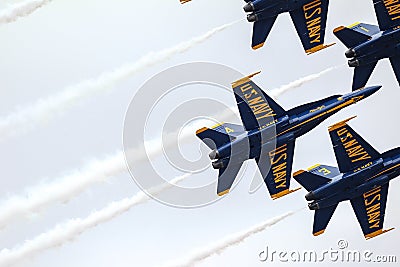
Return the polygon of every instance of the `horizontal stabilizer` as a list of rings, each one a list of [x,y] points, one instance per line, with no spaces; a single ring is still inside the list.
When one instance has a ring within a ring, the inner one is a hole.
[[[377,64],[377,61],[376,61],[367,65],[363,65],[355,68],[353,77],[353,81],[352,90],[354,91],[363,88],[367,83],[371,75]]]
[[[270,18],[254,22],[253,29],[252,44],[252,48],[256,50],[256,49],[261,48],[264,44],[270,32],[277,17],[274,17]]]
[[[204,127],[196,131],[196,136],[202,140],[210,149],[215,149],[221,146],[230,142],[234,139],[234,137],[216,130]]]
[[[302,170],[301,170],[299,171],[298,171],[293,174],[293,178],[308,191],[311,191],[316,189],[320,187],[325,184],[330,183],[331,179],[326,177]]]
[[[358,31],[350,28],[353,26],[347,27],[341,26],[335,29],[334,30],[334,34],[346,47],[351,48],[352,48],[370,39],[372,37],[367,34]]]
[[[228,193],[229,193],[230,190],[237,175],[238,174],[243,163],[235,164],[236,165],[230,164],[228,163],[227,167],[219,169],[218,183],[217,188],[217,192],[218,196],[222,196]]]
[[[322,209],[316,210],[314,215],[313,234],[315,237],[324,233],[327,226],[336,209],[338,204],[336,204],[336,205]]]

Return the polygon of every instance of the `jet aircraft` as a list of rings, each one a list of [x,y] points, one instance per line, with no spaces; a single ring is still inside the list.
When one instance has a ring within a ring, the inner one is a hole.
[[[353,78],[353,90],[360,88],[365,86],[373,71],[378,61],[385,58],[389,58],[391,64],[398,81],[400,82],[400,8],[400,2],[396,1],[378,0],[373,0],[375,11],[379,26],[371,25],[364,23],[356,23],[347,27],[341,26],[333,30],[336,36],[348,49],[345,53],[345,57],[349,58],[348,65],[355,68]]]
[[[325,32],[328,10],[329,0],[251,0],[245,0],[246,4],[243,9],[248,13],[247,18],[248,22],[254,22],[253,26],[252,47],[253,49],[257,49],[263,46],[279,14],[289,12],[298,34],[301,40],[304,49],[307,54],[311,54],[333,45],[334,44],[324,45]],[[192,0],[179,0],[183,4]]]
[[[381,154],[377,151],[346,123],[353,118],[351,118],[335,124],[328,128],[338,165],[338,168],[324,165],[316,165],[312,167],[307,171],[301,170],[293,174],[295,180],[299,182],[309,193],[306,196],[306,200],[310,201],[308,205],[311,210],[315,210],[313,230],[313,233],[316,237],[324,232],[339,202],[349,199],[366,239],[375,237],[394,229],[382,230],[384,221],[389,183],[390,180],[400,175],[400,147]]]
[[[289,190],[296,137],[300,137],[311,130],[338,111],[367,97],[378,91],[382,86],[376,86],[365,88],[343,95],[334,95],[321,100],[305,104],[286,111],[251,80],[256,73],[236,81],[232,85],[243,126],[226,123],[218,124],[211,128],[204,127],[196,131],[196,135],[212,150],[209,156],[212,161],[213,168],[219,170],[217,194],[221,196],[228,193],[244,161],[251,159],[255,159],[272,199],[276,199],[294,191]]]
[[[329,2],[329,0],[244,0],[248,3],[244,7],[244,11],[248,13],[247,18],[248,22],[254,22],[253,26],[252,47],[253,49],[257,49],[263,46],[279,14],[289,12],[304,49],[307,54],[311,54],[333,45],[334,44],[324,45],[325,30],[326,26]]]

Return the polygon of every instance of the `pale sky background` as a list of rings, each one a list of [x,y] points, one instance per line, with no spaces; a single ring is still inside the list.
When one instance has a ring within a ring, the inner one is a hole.
[[[77,1],[55,0],[33,14],[16,22],[0,26],[0,117],[41,97],[54,94],[64,88],[136,60],[149,52],[171,47],[223,24],[244,18],[243,0],[195,0],[183,6],[176,0],[131,1],[125,0],[93,0]],[[244,21],[222,32],[187,52],[137,74],[119,85],[111,92],[94,97],[45,125],[26,134],[6,139],[0,143],[0,160],[2,168],[0,183],[0,200],[5,200],[8,196],[24,194],[27,188],[54,179],[79,168],[92,159],[101,158],[122,149],[122,135],[125,112],[136,90],[149,78],[170,66],[195,61],[209,61],[227,65],[245,74],[263,70],[254,80],[264,89],[271,89],[332,66],[346,64],[344,53],[346,49],[331,33],[334,28],[359,21],[377,24],[371,0],[337,0],[330,3],[325,43],[337,42],[337,45],[310,56],[305,55],[288,13],[279,17],[264,47],[256,51],[250,49],[251,24]],[[264,187],[252,195],[248,194],[251,177],[246,177],[227,197],[212,205],[197,209],[175,209],[153,201],[137,207],[111,221],[86,232],[71,242],[59,248],[47,251],[20,265],[37,267],[50,266],[157,266],[171,260],[177,260],[198,247],[203,247],[232,233],[243,230],[267,219],[306,206],[304,189],[274,202],[270,199]],[[337,248],[337,241],[342,238],[348,241],[351,249],[370,250],[382,255],[400,255],[398,249],[399,229],[366,242],[350,205],[342,202],[334,215],[324,235],[312,237],[313,212],[306,209],[238,245],[206,260],[197,266],[260,266],[271,264],[258,262],[258,254],[267,245],[272,249],[303,250]],[[350,125],[381,153],[398,145],[398,103],[400,89],[387,59],[379,63],[370,80],[369,85],[383,85],[382,90],[368,99],[342,111],[297,141],[293,170],[306,168],[317,163],[336,164],[327,129],[329,125],[354,115],[359,115]],[[55,205],[28,220],[19,220],[0,231],[0,248],[12,248],[71,218],[86,217],[91,211],[101,209],[108,203],[137,193],[139,189],[127,173],[102,184],[94,186],[68,203]],[[281,96],[278,101],[286,109],[331,95],[349,92],[351,86],[352,70],[344,66],[315,81]],[[400,227],[399,196],[400,181],[391,181],[384,228]],[[217,176],[215,171],[209,170],[194,179],[199,180]],[[0,3],[0,9],[20,1],[5,0]],[[198,147],[200,141],[193,136],[193,147]],[[231,106],[235,104],[233,95],[227,104]],[[256,163],[250,162],[250,168],[256,168]],[[293,189],[298,185],[293,181]]]

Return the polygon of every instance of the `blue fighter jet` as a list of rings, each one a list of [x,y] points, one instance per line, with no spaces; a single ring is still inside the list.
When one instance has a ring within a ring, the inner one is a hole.
[[[298,34],[301,40],[304,49],[307,54],[311,54],[333,45],[334,44],[324,45],[324,41],[329,2],[329,0],[244,0],[248,3],[244,7],[244,11],[249,13],[247,16],[247,20],[254,23],[253,27],[252,48],[255,49],[262,47],[272,28],[275,21],[279,14],[289,12]]]
[[[272,198],[276,199],[292,192],[290,188],[290,182],[296,137],[297,138],[305,134],[317,126],[326,119],[342,109],[363,99],[377,92],[382,86],[375,86],[362,89],[343,95],[334,95],[321,100],[302,105],[287,111],[280,106],[251,80],[254,74],[236,81],[232,85],[243,126],[226,123],[218,124],[210,129],[205,127],[198,130],[195,134],[213,151],[209,154],[213,168],[219,170],[217,194],[221,196],[228,193],[244,161],[255,158],[264,181]]]
[[[382,230],[383,226],[389,185],[389,181],[400,175],[400,147],[381,154],[377,151],[349,126],[347,122],[353,118],[346,120],[329,127],[329,131],[336,158],[338,164],[338,168],[324,165],[317,165],[312,167],[307,171],[301,170],[293,174],[295,180],[299,182],[309,193],[306,196],[306,200],[310,201],[308,205],[311,210],[315,210],[313,232],[316,237],[324,232],[339,202],[349,199],[366,239],[375,237],[394,229]]]
[[[324,45],[324,40],[328,9],[329,4],[329,0],[245,0],[246,4],[244,7],[244,11],[248,13],[247,18],[248,22],[254,22],[253,29],[252,44],[252,48],[257,49],[263,46],[272,28],[275,21],[279,14],[289,12],[298,34],[301,40],[304,49],[307,54],[311,54],[333,45],[334,44]],[[183,4],[192,1],[190,0],[179,0]]]
[[[379,26],[371,25],[364,23],[356,23],[347,27],[341,26],[335,29],[334,33],[348,49],[345,53],[345,57],[349,58],[348,65],[355,68],[353,79],[353,90],[360,88],[365,86],[373,71],[378,61],[385,58],[389,58],[391,64],[398,81],[400,83],[400,1],[378,0],[373,0],[375,11],[378,21]]]

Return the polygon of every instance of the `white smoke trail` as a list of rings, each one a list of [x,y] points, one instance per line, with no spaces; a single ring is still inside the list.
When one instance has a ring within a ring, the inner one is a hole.
[[[20,3],[12,5],[8,8],[2,11],[0,11],[0,25],[13,22],[22,17],[28,16],[34,12],[38,9],[51,2],[51,0],[27,0],[27,1]]]
[[[191,48],[207,40],[216,34],[226,29],[239,21],[227,24],[215,28],[202,35],[181,43],[171,48],[156,52],[152,52],[144,56],[135,62],[121,67],[111,72],[104,73],[95,79],[88,80],[72,86],[68,87],[58,94],[41,99],[0,119],[0,139],[25,132],[56,117],[80,102],[108,89],[112,89],[115,84],[124,80],[144,69],[156,64],[167,60],[173,56],[185,52]]]
[[[276,224],[286,218],[295,214],[295,212],[290,212],[274,218],[252,227],[247,230],[233,234],[227,237],[220,241],[194,251],[189,255],[178,261],[169,263],[165,265],[169,267],[175,266],[184,267],[188,266],[192,266],[203,261],[208,258],[214,255],[219,254],[231,247],[237,245],[242,242],[246,239]]]
[[[0,203],[0,229],[4,227],[12,221],[22,217],[28,217],[30,215],[41,211],[50,205],[67,202],[77,195],[94,185],[105,181],[110,178],[127,172],[123,151],[118,152],[103,159],[94,161],[70,174],[55,179],[50,183],[30,188],[25,196],[14,196]],[[147,155],[142,155],[138,148],[135,160],[141,160],[147,157],[158,156],[165,149],[175,146],[177,140],[173,137],[177,136],[177,133],[170,133],[171,138],[166,139],[171,140],[164,143],[160,140],[155,140],[145,143]],[[196,130],[204,126],[205,123],[209,123],[209,121],[195,121],[197,122],[185,128],[179,138],[178,142],[186,142],[192,138]],[[229,119],[237,111],[237,107],[232,107],[219,114],[213,116],[221,120]],[[333,67],[317,74],[313,74],[297,80],[303,83],[311,81],[326,73]],[[275,96],[279,96],[283,93],[288,91],[290,86],[287,85],[279,87],[284,89],[274,89]],[[300,82],[296,81],[291,83],[297,88]]]
[[[4,249],[0,251],[0,266],[9,266],[17,264],[32,257],[45,250],[58,247],[72,240],[80,235],[84,232],[102,223],[109,221],[118,216],[128,211],[135,206],[144,203],[150,199],[144,192],[141,191],[131,198],[126,198],[116,202],[111,203],[101,210],[91,213],[88,217],[72,219],[63,224],[58,225],[53,229],[38,236],[33,239],[25,241],[22,245],[13,249]],[[187,178],[191,174],[186,174],[172,180],[169,182],[153,188],[149,190],[149,193],[153,194],[158,194],[168,189]]]
[[[313,81],[330,72],[342,66],[334,66],[336,67],[331,67],[324,70],[318,73],[313,74],[309,75],[287,84],[271,90],[269,93],[272,97],[276,98],[287,92],[291,90],[299,87],[309,82]]]
[[[275,99],[276,99],[284,94],[305,84],[313,81],[342,66],[336,66],[334,67],[330,67],[320,72],[312,74],[306,76],[289,83],[273,89],[266,91],[268,95]],[[198,120],[191,124],[190,127],[186,127],[182,133],[180,142],[186,140],[192,136],[195,131],[211,123],[215,124],[212,120],[208,120],[202,119],[203,120]],[[218,114],[215,114],[209,117],[214,118],[219,121],[223,121],[231,119],[235,116],[239,116],[239,112],[236,106],[230,106]]]
[[[56,179],[52,182],[31,188],[25,196],[14,196],[1,203],[0,208],[0,228],[2,228],[17,218],[26,217],[36,212],[40,211],[49,205],[57,203],[61,203],[69,201],[72,197],[77,195],[89,187],[97,183],[105,181],[106,179],[126,172],[127,168],[125,162],[124,156],[122,152],[119,152],[102,160],[93,161],[83,168],[63,177]]]

